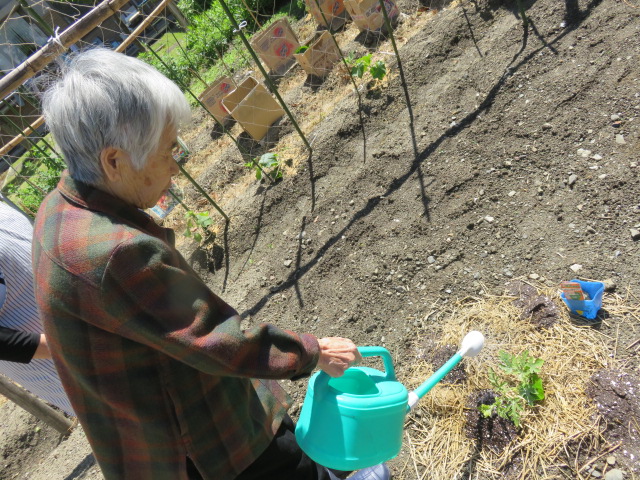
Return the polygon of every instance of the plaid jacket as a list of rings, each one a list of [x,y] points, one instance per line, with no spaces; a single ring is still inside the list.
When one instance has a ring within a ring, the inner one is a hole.
[[[44,201],[36,218],[33,248],[36,296],[55,364],[106,480],[186,480],[185,460],[188,455],[206,480],[233,479],[264,451],[280,424],[289,402],[287,395],[273,379],[295,378],[307,375],[316,365],[319,354],[318,340],[312,335],[299,335],[265,323],[243,331],[237,312],[211,292],[175,249],[173,231],[158,226],[148,215],[104,192],[71,179],[65,171],[58,187]]]

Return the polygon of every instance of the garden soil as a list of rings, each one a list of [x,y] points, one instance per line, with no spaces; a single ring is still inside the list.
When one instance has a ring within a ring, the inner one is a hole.
[[[313,146],[313,155],[303,154],[289,120],[280,122],[279,158],[288,165],[281,183],[258,182],[244,166],[239,152],[215,132],[212,120],[197,111],[192,124],[181,134],[195,153],[186,165],[232,219],[226,232],[220,222],[215,243],[202,248],[183,238],[179,246],[212,288],[241,312],[245,323],[271,322],[296,331],[352,338],[358,345],[384,345],[392,352],[402,382],[410,377],[418,348],[439,338],[438,311],[453,307],[461,299],[504,294],[507,282],[520,279],[542,288],[573,278],[607,280],[607,295],[617,295],[630,306],[639,305],[640,225],[640,5],[637,0],[523,0],[529,27],[525,30],[516,3],[481,0],[428,8],[407,0],[398,2],[403,13],[396,32],[403,68],[402,76],[388,39],[377,47],[351,24],[339,36],[343,50],[364,54],[370,49],[387,63],[390,72],[382,82],[361,81],[362,111],[349,81],[337,72],[316,85],[296,66],[278,84]],[[603,310],[594,325],[606,340],[621,370],[604,372],[584,386],[611,428],[604,431],[603,455],[610,448],[626,478],[634,478],[640,443],[636,430],[616,428],[619,421],[640,419],[637,397],[639,311],[631,309],[624,319]],[[0,477],[4,479],[69,480],[102,478],[79,427],[66,440],[7,401],[0,408],[2,431]],[[430,478],[428,468],[416,469],[405,448],[390,466],[398,479]],[[304,398],[305,382],[284,382],[294,399],[292,413],[295,417]],[[188,186],[185,199],[196,211],[209,209]],[[484,479],[483,472],[451,472],[450,478]],[[564,478],[582,478],[588,471],[568,468]],[[596,460],[596,456],[568,460],[577,467]],[[302,41],[310,22],[308,18],[296,27]],[[527,478],[556,478],[539,471]]]

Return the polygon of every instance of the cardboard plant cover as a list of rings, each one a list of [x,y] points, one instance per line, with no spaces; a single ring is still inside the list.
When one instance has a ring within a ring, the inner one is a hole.
[[[294,55],[298,62],[308,75],[315,75],[319,77],[325,77],[331,70],[333,66],[340,58],[339,52],[329,32],[326,29],[318,38],[311,42],[308,49],[302,53]]]
[[[295,60],[293,54],[300,44],[287,19],[283,18],[273,23],[265,30],[254,35],[251,41],[252,46],[266,66],[274,73],[281,74],[285,72]]]
[[[381,30],[385,22],[384,15],[382,12],[379,0],[344,0],[345,6],[348,12],[357,26],[362,31],[368,30],[373,31]],[[388,16],[392,22],[399,16],[399,10],[393,0],[384,0]]]
[[[247,77],[238,87],[223,98],[222,103],[231,115],[252,138],[259,142],[266,135],[271,125],[277,120],[283,116],[285,112],[262,84],[252,77]]]
[[[230,92],[236,88],[235,82],[230,77],[221,77],[207,87],[203,93],[199,96],[199,100],[204,104],[209,111],[220,123],[224,124],[229,119],[229,114],[222,104],[222,99]]]
[[[348,15],[344,4],[344,0],[317,0],[305,0],[307,8],[318,24],[322,25],[332,30],[340,28],[346,21]],[[322,12],[326,18],[327,22],[325,22]]]

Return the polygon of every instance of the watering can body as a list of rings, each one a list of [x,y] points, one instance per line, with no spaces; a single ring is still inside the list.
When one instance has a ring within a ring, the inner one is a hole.
[[[295,433],[299,445],[306,454],[316,462],[332,469],[350,471],[372,466],[395,457],[401,450],[404,420],[407,411],[408,391],[396,378],[390,353],[382,347],[359,347],[362,357],[373,356],[382,356],[385,372],[367,367],[350,367],[341,378],[332,378],[322,371],[318,372],[311,377]]]

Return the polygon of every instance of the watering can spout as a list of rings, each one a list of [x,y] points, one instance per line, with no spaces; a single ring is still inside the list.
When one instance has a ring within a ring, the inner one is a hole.
[[[409,412],[418,401],[424,396],[438,383],[461,361],[463,357],[472,357],[478,355],[484,344],[484,337],[482,333],[478,331],[471,331],[466,335],[462,341],[460,350],[454,355],[430,377],[416,389],[408,394],[407,412]]]

